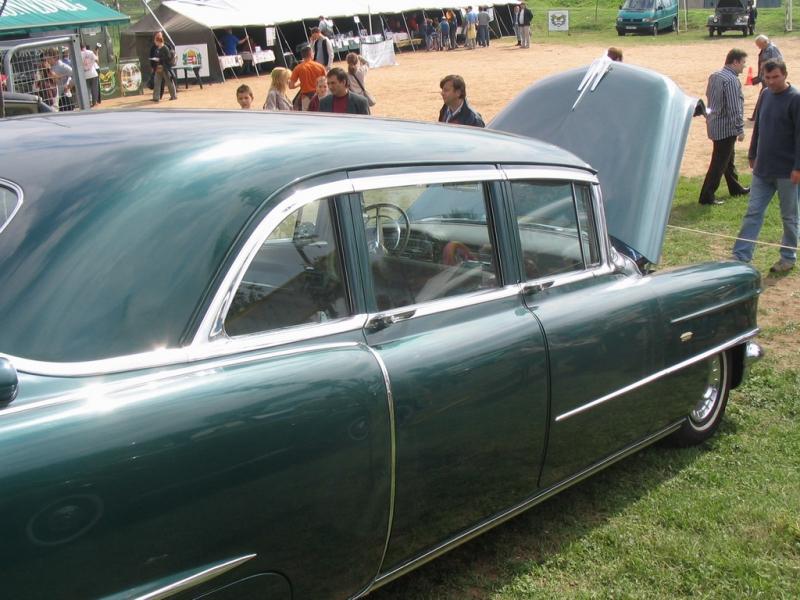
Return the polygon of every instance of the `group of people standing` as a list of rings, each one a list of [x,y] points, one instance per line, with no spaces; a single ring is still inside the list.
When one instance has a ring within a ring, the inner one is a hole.
[[[291,70],[281,67],[274,68],[271,73],[269,90],[262,109],[276,111],[312,111],[370,115],[370,106],[377,103],[366,87],[366,77],[369,67],[368,62],[356,53],[348,53],[346,57],[347,70],[332,66],[334,55],[332,44],[319,27],[311,29],[310,44],[301,50],[302,62]],[[237,90],[237,101],[242,109],[251,109],[254,97],[250,86],[242,85]],[[300,88],[292,101],[289,97],[289,91]]]
[[[723,68],[710,75],[707,88],[707,133],[713,144],[711,161],[700,192],[699,203],[706,205],[718,205],[724,202],[714,196],[724,176],[731,197],[749,196],[749,201],[732,253],[732,259],[748,262],[752,260],[756,241],[760,232],[768,205],[777,193],[784,228],[778,260],[769,270],[778,273],[789,272],[795,266],[798,240],[798,217],[800,213],[800,92],[787,81],[788,69],[778,48],[763,34],[754,40],[759,51],[757,76],[752,79],[754,85],[761,84],[762,88],[752,118],[754,125],[748,152],[749,165],[753,172],[751,187],[745,187],[740,183],[735,163],[735,144],[744,140],[744,95],[739,77],[746,66],[747,52],[734,48],[728,52]]]
[[[34,90],[43,102],[61,111],[71,111],[76,108],[75,97],[75,85],[74,68],[69,59],[69,54],[65,48],[60,55],[57,48],[46,48],[42,55],[41,62],[34,76]],[[101,103],[99,81],[99,66],[97,54],[86,44],[82,44],[79,59],[81,64],[79,66],[83,71],[89,93],[89,102],[91,106]]]

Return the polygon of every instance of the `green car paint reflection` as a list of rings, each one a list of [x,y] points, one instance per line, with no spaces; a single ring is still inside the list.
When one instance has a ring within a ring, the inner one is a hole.
[[[18,209],[0,214],[0,525],[3,590],[8,597],[127,598],[350,598],[376,588],[651,442],[672,434],[679,443],[702,442],[719,426],[730,389],[740,383],[753,357],[759,275],[747,264],[712,263],[647,274],[610,245],[597,174],[582,160],[550,144],[502,133],[447,126],[319,115],[147,111],[138,114],[98,113],[11,120],[0,125],[15,152],[0,147],[0,186]],[[690,100],[672,101],[666,131],[687,130]],[[312,125],[329,151],[311,157],[300,133]],[[83,164],[128,166],[117,178],[88,171]],[[24,167],[33,153],[51,169],[34,173]],[[155,130],[174,144],[150,147]],[[445,198],[454,205],[436,212],[431,198]],[[231,328],[231,306],[247,325]]]

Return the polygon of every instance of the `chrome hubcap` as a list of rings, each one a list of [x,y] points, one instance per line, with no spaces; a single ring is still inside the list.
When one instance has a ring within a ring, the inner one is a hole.
[[[709,370],[706,388],[703,394],[690,415],[693,422],[700,424],[709,418],[713,413],[718,403],[722,389],[722,368],[719,355],[709,360]]]

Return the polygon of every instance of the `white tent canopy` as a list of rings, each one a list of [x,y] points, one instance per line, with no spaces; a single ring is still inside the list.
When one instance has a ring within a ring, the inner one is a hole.
[[[329,0],[303,0],[297,3],[283,2],[264,2],[264,0],[166,0],[161,3],[174,11],[210,28],[220,28],[247,25],[262,25],[267,26],[304,20],[316,20],[322,15],[329,17],[343,17],[356,15],[398,13],[415,10],[441,10],[458,6],[458,3],[432,0],[338,0],[334,3]]]

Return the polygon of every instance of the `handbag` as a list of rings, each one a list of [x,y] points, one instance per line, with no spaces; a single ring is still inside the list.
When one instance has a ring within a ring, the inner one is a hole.
[[[363,79],[361,78],[360,73],[357,72],[352,75],[356,79],[360,86],[364,96],[367,100],[369,106],[371,107],[376,105],[376,100],[366,89],[364,85]]]

